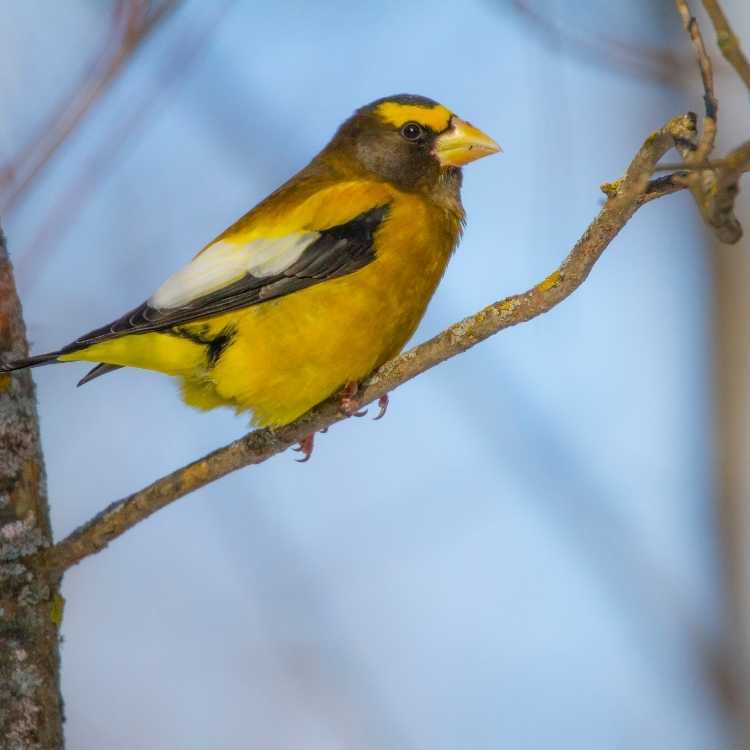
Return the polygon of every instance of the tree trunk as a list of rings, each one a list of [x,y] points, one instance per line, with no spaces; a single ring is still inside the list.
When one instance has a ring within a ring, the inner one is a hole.
[[[10,375],[0,374],[0,750],[57,750],[63,748],[62,703],[59,687],[59,627],[62,617],[63,600],[59,593],[59,579],[49,579],[27,556],[52,543],[34,388],[30,374],[26,371]],[[25,356],[27,352],[25,330],[4,236],[0,228],[0,356]]]

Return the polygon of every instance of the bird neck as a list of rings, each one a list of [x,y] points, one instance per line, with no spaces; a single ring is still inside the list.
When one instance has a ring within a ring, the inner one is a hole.
[[[306,169],[318,179],[322,178],[334,181],[370,179],[379,182],[390,182],[401,191],[418,195],[434,205],[454,215],[459,221],[463,221],[464,211],[461,201],[460,190],[462,182],[462,171],[455,167],[441,168],[433,174],[425,175],[410,184],[402,184],[398,181],[386,180],[374,171],[366,169],[358,160],[344,150],[328,147],[316,156]]]

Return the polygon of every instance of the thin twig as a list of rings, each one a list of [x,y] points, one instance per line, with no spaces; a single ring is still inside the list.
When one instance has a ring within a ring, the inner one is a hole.
[[[688,173],[679,171],[650,181],[644,194],[641,196],[640,205],[647,203],[655,199],[683,190],[687,187],[687,183]]]
[[[386,364],[367,380],[360,394],[362,404],[368,404],[432,367],[468,349],[503,329],[525,322],[551,310],[581,285],[604,250],[642,204],[654,167],[684,128],[687,114],[673,120],[646,140],[601,211],[558,269],[528,291],[499,301],[454,325],[435,337]],[[61,573],[84,558],[97,552],[126,531],[158,510],[185,495],[242,467],[262,462],[286,449],[303,438],[342,420],[337,397],[333,397],[291,424],[274,430],[266,429],[257,430],[165,477],[109,507],[43,554],[42,564],[52,571]]]
[[[743,52],[738,39],[734,33],[728,20],[718,0],[703,0],[704,7],[710,17],[717,34],[717,43],[723,55],[744,82],[746,86],[750,91],[750,63]]]
[[[736,168],[736,159],[735,152],[730,152],[728,156],[696,164],[689,165],[677,163],[661,163],[655,168],[655,172],[664,172],[679,171],[690,172],[706,170],[711,170],[716,171],[725,168]],[[744,170],[745,172],[750,171],[750,164]]]
[[[165,0],[152,11],[149,0],[119,0],[113,11],[110,31],[93,64],[55,112],[42,124],[37,133],[9,164],[0,168],[0,187],[5,187],[0,198],[0,214],[6,214],[15,207],[63,144],[78,127],[102,96],[112,85],[134,54],[164,18],[177,7],[179,0]]]
[[[700,69],[704,92],[705,112],[703,133],[700,143],[690,159],[690,163],[706,161],[713,148],[716,134],[718,103],[714,90],[713,69],[711,60],[707,53],[700,28],[696,19],[692,16],[686,0],[675,0],[676,6],[683,21],[684,27],[690,37],[696,52],[696,58]]]
[[[134,139],[153,114],[154,108],[163,102],[170,88],[185,77],[191,66],[198,60],[219,24],[236,0],[225,0],[213,4],[210,13],[193,32],[186,33],[169,53],[165,53],[162,66],[157,73],[155,85],[141,97],[133,102],[129,114],[110,134],[106,140],[84,163],[70,186],[59,198],[40,225],[28,246],[22,252],[16,264],[16,276],[27,291],[33,288],[40,277],[39,271],[59,247],[66,234],[76,223],[70,219],[78,215],[95,189],[117,165],[120,152]]]
[[[681,62],[672,52],[643,46],[634,45],[619,39],[583,32],[573,24],[562,25],[549,18],[547,12],[538,10],[527,0],[512,0],[512,6],[544,40],[550,41],[557,46],[561,43],[585,60],[592,61],[599,67],[605,66],[618,72],[653,80],[674,83],[680,77]]]

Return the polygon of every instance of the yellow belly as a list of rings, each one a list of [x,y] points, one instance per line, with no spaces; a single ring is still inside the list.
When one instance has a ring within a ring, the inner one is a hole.
[[[408,204],[401,210],[393,210],[378,242],[384,249],[373,262],[353,274],[329,280],[273,301],[180,327],[209,339],[231,325],[236,331],[231,343],[212,366],[207,359],[205,346],[169,333],[138,334],[97,344],[65,358],[126,365],[162,371],[181,378],[183,397],[190,405],[204,409],[225,405],[252,412],[253,423],[259,426],[287,424],[349,382],[361,380],[381,364],[399,352],[415,330],[444,271],[458,233],[458,220],[448,222],[439,232],[414,211],[428,209]]]
[[[236,343],[228,348],[211,373],[215,395],[239,408],[252,410],[255,424],[263,425],[288,423],[351,381],[360,381],[378,366],[400,351],[415,329],[429,300],[430,289],[400,289],[403,293],[397,300],[394,289],[384,290],[374,283],[373,274],[365,271],[322,284],[280,300],[248,309],[238,318],[229,315],[212,322],[218,332],[231,320],[237,327]],[[195,403],[201,405],[199,395]]]

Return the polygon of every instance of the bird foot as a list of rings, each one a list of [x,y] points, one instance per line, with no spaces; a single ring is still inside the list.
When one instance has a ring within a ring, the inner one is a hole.
[[[374,417],[373,421],[380,420],[386,413],[388,408],[389,402],[389,394],[385,394],[380,397],[378,401],[379,413]]]
[[[358,411],[359,403],[355,396],[358,389],[358,384],[353,382],[347,384],[342,393],[340,405],[340,409],[343,414],[347,416],[351,416],[360,417],[366,414],[367,410]],[[296,460],[300,463],[307,462],[310,458],[314,449],[314,442],[315,434],[313,433],[303,438],[293,450],[302,453],[302,458]],[[378,399],[379,412],[373,420],[380,420],[385,414],[389,404],[389,394],[385,394]],[[328,426],[320,430],[321,434],[328,432]]]
[[[313,452],[314,446],[314,433],[303,438],[293,450],[302,453],[303,457],[295,460],[298,462],[307,462],[310,458]]]
[[[362,417],[366,415],[367,409],[360,410],[361,402],[356,398],[359,388],[359,384],[355,381],[351,381],[346,384],[341,392],[339,406],[339,410],[344,416],[351,417]]]

